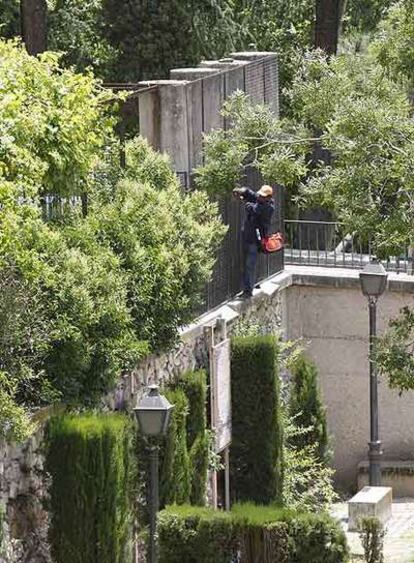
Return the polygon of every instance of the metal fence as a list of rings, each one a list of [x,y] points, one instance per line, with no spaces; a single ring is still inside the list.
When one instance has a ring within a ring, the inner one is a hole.
[[[361,269],[370,261],[373,255],[373,250],[371,244],[362,242],[356,234],[345,233],[341,224],[336,222],[284,220],[285,234],[287,241],[284,256],[286,264],[290,264]],[[398,256],[389,257],[383,264],[388,271],[402,272],[412,274],[412,257],[408,248],[402,248]]]

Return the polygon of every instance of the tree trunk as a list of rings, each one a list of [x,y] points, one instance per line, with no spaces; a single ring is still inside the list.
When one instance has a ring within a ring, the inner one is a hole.
[[[36,55],[46,50],[47,46],[47,5],[46,0],[20,0],[22,37],[29,55]]]
[[[315,36],[315,47],[323,49],[328,55],[334,55],[337,51],[342,19],[346,8],[346,0],[316,0],[316,13]]]

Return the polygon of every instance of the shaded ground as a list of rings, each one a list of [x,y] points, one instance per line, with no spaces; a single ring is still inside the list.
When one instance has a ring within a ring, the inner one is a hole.
[[[386,526],[387,531],[385,539],[385,563],[414,563],[414,498],[407,498],[405,499],[397,499],[393,502],[392,509],[393,516]],[[363,556],[363,550],[359,538],[358,533],[347,531],[348,511],[347,503],[340,503],[335,505],[332,510],[332,514],[340,520],[347,535],[348,542],[355,562],[360,561],[364,561]]]

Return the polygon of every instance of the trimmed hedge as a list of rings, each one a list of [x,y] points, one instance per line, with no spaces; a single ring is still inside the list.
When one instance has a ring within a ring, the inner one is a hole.
[[[53,560],[57,563],[124,563],[130,559],[130,536],[132,528],[130,461],[130,423],[126,417],[112,414],[106,415],[85,414],[79,416],[65,415],[51,419],[48,430],[48,449],[46,461],[46,468],[52,478],[50,493],[51,523],[49,537]]]
[[[230,449],[230,465],[233,493],[237,501],[253,501],[259,504],[268,504],[282,499],[282,452],[283,440],[280,413],[278,361],[279,357],[279,349],[275,336],[259,336],[237,337],[232,342],[231,377],[232,409],[232,445]]]
[[[300,355],[291,370],[292,378],[291,394],[289,404],[289,411],[291,416],[295,417],[295,425],[305,428],[313,427],[311,431],[295,436],[291,443],[301,449],[309,445],[318,444],[318,456],[321,462],[327,462],[329,457],[328,444],[328,438],[326,414],[326,410],[322,402],[320,391],[318,385],[318,372],[314,363],[306,358],[304,355]]]
[[[171,506],[159,514],[159,527],[160,563],[229,563],[239,550],[241,558],[244,563],[335,563],[344,563],[349,558],[345,535],[338,524],[328,514],[299,514],[271,506],[257,506],[249,504],[234,505],[232,512],[220,512],[188,506]]]

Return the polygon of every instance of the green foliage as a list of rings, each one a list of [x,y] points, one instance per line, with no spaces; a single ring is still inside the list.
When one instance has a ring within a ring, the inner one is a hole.
[[[307,168],[305,155],[311,144],[300,127],[293,129],[290,121],[277,119],[267,106],[253,104],[245,94],[239,92],[232,95],[224,104],[223,113],[232,123],[232,128],[225,131],[214,131],[206,136],[204,146],[205,164],[196,170],[196,184],[199,188],[212,194],[229,193],[242,178],[245,166],[255,167],[261,172],[266,183],[279,183],[291,188],[306,174]]]
[[[48,25],[48,49],[56,51],[64,51],[62,62],[67,66],[75,66],[76,70],[81,72],[91,66],[95,74],[103,78],[111,79],[109,72],[112,69],[117,52],[108,42],[104,35],[105,23],[103,19],[102,0],[54,0],[49,4]]]
[[[0,0],[0,36],[9,39],[14,37],[20,33],[20,4],[19,0]]]
[[[98,239],[109,244],[113,252],[118,256],[127,279],[129,303],[137,332],[156,349],[170,345],[177,335],[178,327],[189,321],[210,276],[216,258],[215,253],[225,231],[218,218],[216,205],[209,202],[206,195],[199,192],[183,195],[180,185],[166,158],[153,151],[144,139],[137,139],[127,144],[127,166],[123,179],[116,187],[113,200],[107,203],[99,201],[91,209],[88,219]]]
[[[170,68],[196,64],[204,54],[221,56],[228,50],[233,50],[233,36],[236,31],[233,19],[231,0],[202,0],[196,3],[162,0],[151,2],[140,0],[126,1],[102,0],[102,17],[104,21],[103,36],[118,53],[111,69],[111,80],[135,81],[143,79],[168,77]]]
[[[376,344],[375,357],[379,371],[388,379],[389,386],[393,389],[397,389],[401,392],[414,389],[414,365],[413,346],[414,324],[414,312],[406,306],[400,312],[399,316],[391,320],[387,331],[378,338]]]
[[[255,2],[248,0],[235,0],[234,16],[240,27],[242,39],[238,46],[244,48],[251,43],[260,51],[274,51],[278,53],[280,81],[284,88],[289,88],[304,51],[312,47],[313,43],[313,32],[315,16],[315,2],[311,0],[297,0],[293,3],[289,0],[270,0]],[[282,91],[281,104],[283,114],[288,110],[287,101]]]
[[[88,191],[89,177],[105,139],[110,133],[113,123],[103,105],[108,102],[110,94],[102,90],[91,75],[81,75],[59,68],[57,56],[48,52],[37,59],[28,55],[23,47],[13,42],[0,41],[0,79],[3,94],[0,101],[0,120],[1,124],[0,147],[0,181],[14,182],[17,196],[32,197],[42,192],[64,195],[74,195]]]
[[[367,33],[375,31],[377,27],[389,8],[396,0],[348,0],[346,4],[345,25],[345,29],[347,32],[355,30],[360,32]]]
[[[283,409],[282,414],[284,437],[283,462],[284,466],[283,495],[283,502],[286,507],[302,511],[318,511],[327,509],[339,498],[335,492],[332,479],[335,471],[329,467],[320,458],[319,444],[310,440],[315,437],[314,426],[305,428],[299,425],[296,417],[290,417]]]
[[[210,454],[212,443],[208,432],[204,430],[204,433],[199,435],[193,443],[189,452],[190,456],[191,474],[191,486],[190,501],[192,505],[204,506],[206,502],[206,497],[208,473],[210,460]]]
[[[46,467],[52,478],[50,503],[52,516],[50,532],[50,539],[53,558],[60,563],[70,562],[83,563],[123,563],[129,560],[130,554],[131,507],[130,488],[130,431],[128,419],[118,415],[101,415],[86,414],[79,416],[65,416],[52,419],[49,426],[49,444]]]
[[[321,132],[320,143],[321,147],[330,151],[333,157],[330,164],[321,163],[315,169],[302,188],[302,196],[307,205],[315,205],[331,209],[346,233],[357,233],[364,244],[371,239],[374,251],[380,256],[398,255],[405,244],[410,244],[411,232],[412,187],[410,182],[413,157],[413,124],[409,117],[409,107],[404,91],[388,79],[375,61],[367,56],[350,56],[333,58],[331,62],[316,52],[305,59],[303,68],[298,74],[291,93],[292,109],[295,118],[300,124]]]
[[[44,297],[40,289],[22,279],[15,267],[6,263],[0,269],[0,292],[2,296],[0,303],[0,436],[9,441],[20,441],[27,437],[34,427],[26,413],[19,403],[24,403],[28,405],[41,403],[52,398],[46,387],[47,383],[43,379],[42,362],[47,352],[51,337],[51,331],[45,313]]]
[[[374,517],[368,517],[366,518],[362,518],[359,524],[359,533],[364,552],[366,563],[385,563],[384,554],[384,543],[385,531],[380,521]]]
[[[203,506],[205,503],[211,441],[207,428],[207,415],[206,411],[207,395],[207,375],[204,370],[185,372],[179,376],[172,387],[183,390],[188,401],[189,406],[189,410],[187,418],[187,445],[190,458],[191,474],[191,489],[190,500],[191,504]]]
[[[190,449],[197,438],[205,433],[207,422],[206,404],[207,400],[207,374],[203,369],[196,371],[189,371],[185,372],[178,377],[173,385],[183,390],[187,398],[189,405],[189,413],[187,419],[187,444]]]
[[[283,442],[280,416],[278,363],[279,351],[276,339],[271,336],[236,337],[232,343],[231,376],[232,416],[232,446],[230,452],[230,460],[231,476],[235,498],[239,501],[254,501],[261,504],[269,504],[282,497],[282,446]]]
[[[390,9],[388,14],[380,26],[379,31],[373,43],[373,50],[379,61],[391,77],[404,83],[408,83],[411,93],[414,87],[414,49],[413,45],[414,39],[414,22],[412,17],[414,6],[412,0],[401,0],[393,5]]]
[[[315,446],[317,453],[317,458],[322,462],[327,462],[329,457],[328,446],[328,436],[327,429],[326,410],[322,402],[318,381],[318,372],[315,364],[308,359],[303,354],[297,358],[291,369],[292,382],[290,391],[289,410],[290,416],[294,418],[296,424],[305,429],[309,429],[308,432],[290,438],[290,444],[302,449],[308,446]]]
[[[161,512],[159,518],[160,559],[165,563],[228,563],[237,551],[241,552],[242,560],[251,563],[255,561],[289,563],[321,563],[325,561],[329,563],[342,563],[347,560],[348,552],[345,536],[337,523],[327,515],[311,515],[285,511],[275,507],[266,507],[243,504],[234,506],[231,512],[221,512],[187,506],[172,506]]]
[[[122,171],[116,161],[120,145],[114,140],[108,95],[90,75],[78,75],[60,68],[56,56],[48,54],[36,59],[27,55],[22,47],[12,42],[0,42],[0,80],[4,93],[0,103],[1,128],[0,143],[0,284],[6,298],[0,307],[0,316],[4,320],[0,334],[2,412],[0,416],[0,433],[9,439],[24,438],[31,428],[25,409],[58,400],[75,404],[94,404],[113,384],[122,369],[129,369],[147,352],[172,344],[180,326],[190,319],[212,271],[216,249],[224,232],[217,215],[217,207],[202,193],[183,194],[167,159],[155,153],[141,139],[127,145],[127,168]],[[50,192],[63,196],[89,192],[89,214],[85,219],[78,210],[66,209],[52,222],[45,223],[42,219],[38,196]]]
[[[191,491],[191,471],[190,460],[187,448],[187,418],[189,410],[188,401],[183,391],[179,389],[167,391],[165,394],[167,398],[174,407],[171,417],[166,439],[165,447],[162,452],[161,459],[160,482],[160,502],[161,506],[174,503],[179,504],[189,503]]]

